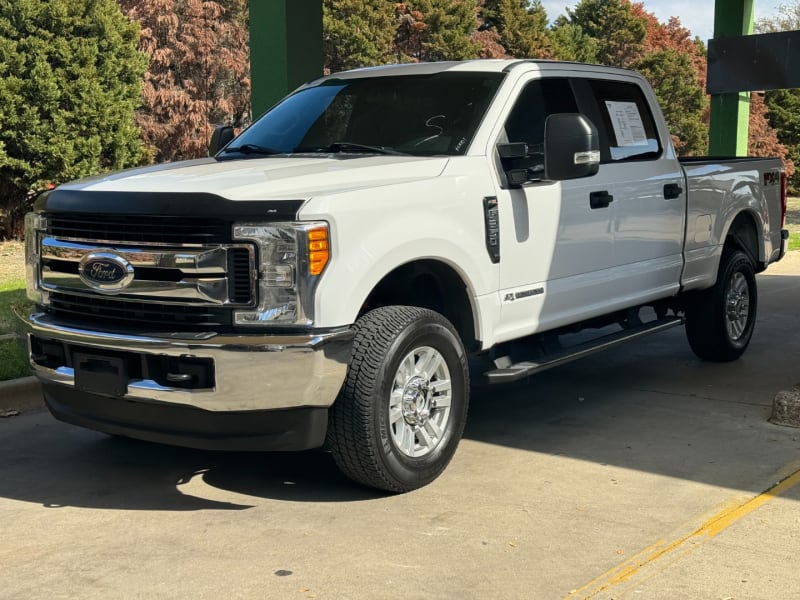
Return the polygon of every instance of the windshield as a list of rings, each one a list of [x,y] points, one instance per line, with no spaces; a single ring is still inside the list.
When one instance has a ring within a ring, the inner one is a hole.
[[[503,77],[502,73],[447,72],[429,75],[364,77],[356,79],[327,79],[317,86],[302,89],[275,106],[232,142],[222,153],[243,155],[287,153],[330,152],[369,154],[460,155],[465,153],[489,104]]]

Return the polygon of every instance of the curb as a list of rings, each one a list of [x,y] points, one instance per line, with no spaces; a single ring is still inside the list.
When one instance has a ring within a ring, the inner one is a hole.
[[[0,413],[7,411],[27,411],[36,410],[44,408],[44,404],[40,385],[38,379],[33,376],[5,381],[0,381]]]

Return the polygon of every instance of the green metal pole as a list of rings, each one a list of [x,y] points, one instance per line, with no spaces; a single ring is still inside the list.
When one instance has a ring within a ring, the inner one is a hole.
[[[321,76],[323,71],[322,0],[250,0],[249,7],[251,94],[252,115],[256,118],[288,93],[303,83]]]
[[[713,156],[747,156],[748,140],[750,96],[749,92],[734,93],[711,95],[709,143],[709,154]],[[715,38],[739,36],[753,34],[753,0],[715,0]]]

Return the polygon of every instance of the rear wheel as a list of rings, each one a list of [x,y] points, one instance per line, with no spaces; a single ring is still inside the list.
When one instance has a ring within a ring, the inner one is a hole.
[[[418,488],[431,482],[444,470],[454,454],[464,429],[468,407],[469,383],[465,350],[452,325],[441,314],[417,307],[391,306],[377,309],[363,316],[355,325],[354,347],[344,386],[330,412],[328,445],[339,468],[350,478],[366,485],[389,491],[402,492]]]
[[[696,355],[703,359],[713,361],[731,361],[740,357],[746,349],[752,336],[755,324],[757,305],[757,288],[753,264],[748,255],[739,250],[725,249],[721,258],[717,282],[713,287],[700,293],[693,298],[686,311],[686,330],[689,343]]]

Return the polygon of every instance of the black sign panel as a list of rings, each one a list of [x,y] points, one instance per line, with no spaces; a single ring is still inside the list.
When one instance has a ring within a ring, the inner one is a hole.
[[[707,90],[709,94],[735,93],[745,91],[761,91],[775,89],[800,88],[800,30],[756,35],[720,38],[709,40]]]

